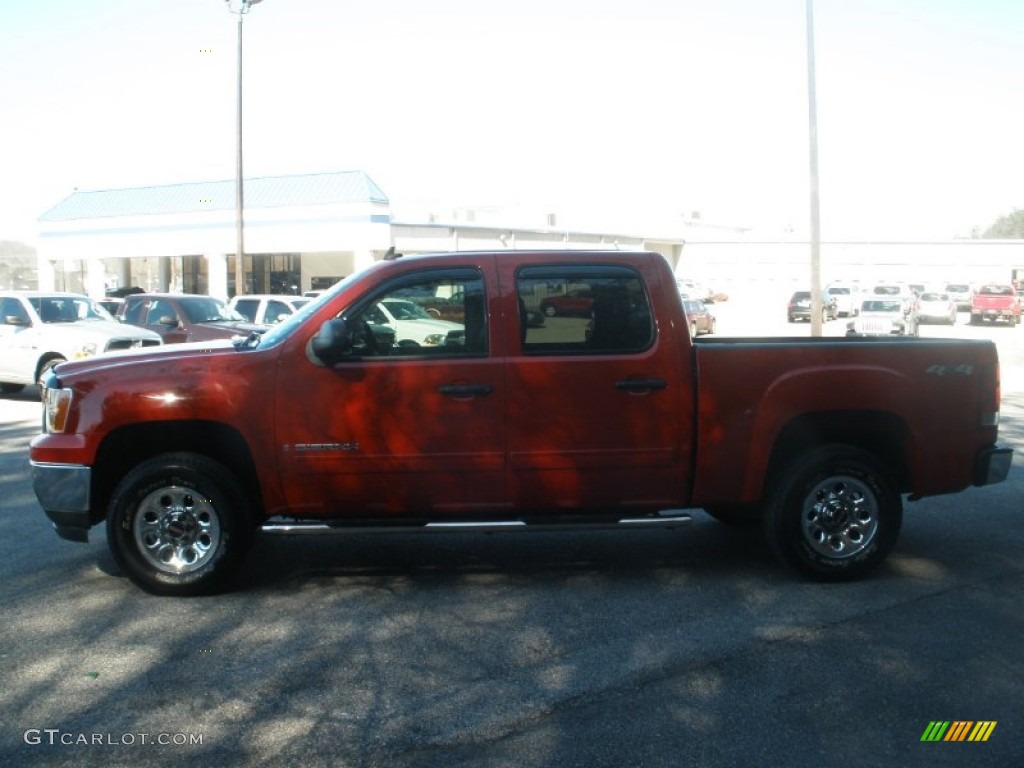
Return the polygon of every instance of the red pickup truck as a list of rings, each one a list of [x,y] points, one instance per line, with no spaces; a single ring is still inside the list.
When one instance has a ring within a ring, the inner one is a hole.
[[[1021,316],[1021,302],[1012,285],[1006,284],[985,284],[978,287],[972,294],[970,313],[970,320],[971,324],[977,324],[1002,320],[1007,322],[1012,326],[1019,324]]]
[[[136,584],[156,594],[194,594],[223,588],[257,530],[549,529],[594,526],[658,527],[679,525],[697,507],[726,522],[760,522],[781,559],[812,579],[841,580],[862,576],[887,556],[900,531],[904,494],[912,499],[1005,480],[1013,452],[996,442],[1000,394],[997,354],[992,342],[893,338],[737,339],[692,340],[672,271],[664,257],[650,252],[514,252],[422,255],[381,262],[345,280],[280,324],[247,339],[167,346],[158,351],[63,363],[48,376],[43,395],[45,428],[30,448],[35,493],[60,536],[85,542],[90,527],[104,520],[115,560]],[[421,345],[375,331],[373,308],[390,297],[425,302],[439,295],[461,302],[461,328],[437,344]],[[545,316],[537,310],[547,298],[565,291],[588,289],[593,303],[587,316]]]

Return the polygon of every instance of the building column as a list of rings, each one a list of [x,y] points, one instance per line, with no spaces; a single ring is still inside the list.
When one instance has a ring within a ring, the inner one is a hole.
[[[37,256],[37,285],[39,290],[44,291],[54,291],[56,283],[56,272],[53,260],[42,255]]]
[[[373,249],[353,250],[353,264],[355,272],[360,272],[373,264],[376,261]]]
[[[100,299],[105,296],[106,282],[105,267],[101,258],[93,257],[87,257],[85,260],[85,278],[83,287],[86,294],[94,299]]]
[[[228,301],[228,274],[227,255],[222,253],[209,253],[205,255],[207,267],[208,292],[210,296]]]

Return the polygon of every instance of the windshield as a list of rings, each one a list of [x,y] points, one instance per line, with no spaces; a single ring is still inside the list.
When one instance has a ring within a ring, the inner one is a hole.
[[[437,318],[430,315],[425,309],[411,301],[395,299],[390,299],[382,302],[385,307],[392,316],[397,320],[412,320],[423,319],[432,320]]]
[[[362,279],[365,273],[356,273],[336,283],[326,290],[315,297],[302,297],[307,300],[292,314],[285,317],[262,334],[252,334],[238,347],[242,349],[250,349],[258,346],[262,348],[276,344],[286,339],[324,304],[331,300],[336,294],[347,286]]]
[[[104,309],[89,298],[84,296],[56,295],[30,297],[29,301],[44,323],[68,323],[83,320],[102,320],[109,321],[113,320],[112,316]]]
[[[870,300],[864,302],[862,306],[862,311],[866,313],[902,313],[902,305],[900,301],[877,300]]]
[[[245,321],[244,316],[232,309],[218,299],[210,297],[190,297],[180,301],[182,312],[190,323],[198,323],[224,321]]]
[[[1008,286],[999,286],[987,285],[980,288],[978,292],[985,295],[1008,296],[1014,295],[1013,289]]]

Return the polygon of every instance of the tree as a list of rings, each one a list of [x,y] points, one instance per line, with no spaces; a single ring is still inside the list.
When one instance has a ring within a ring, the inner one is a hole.
[[[1001,217],[981,234],[983,238],[992,239],[1024,239],[1024,209],[1018,209],[1012,213]]]
[[[37,284],[37,273],[36,250],[23,242],[2,240],[0,244],[0,290],[36,288]]]

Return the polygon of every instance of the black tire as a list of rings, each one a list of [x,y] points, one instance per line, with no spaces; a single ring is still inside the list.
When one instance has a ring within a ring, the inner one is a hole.
[[[40,367],[36,379],[36,383],[41,393],[43,388],[43,383],[50,370],[60,363],[65,362],[65,358],[61,357],[54,357],[44,362]]]
[[[860,578],[874,569],[885,559],[896,543],[902,522],[902,499],[891,477],[872,455],[855,447],[836,444],[822,446],[798,458],[785,469],[770,491],[764,519],[766,537],[778,556],[801,574],[820,581],[845,581]]]
[[[231,472],[221,464],[203,456],[187,453],[168,453],[144,461],[128,473],[115,489],[108,508],[107,523],[108,542],[115,560],[131,581],[151,594],[181,596],[207,594],[220,590],[243,558],[250,542],[253,528],[245,494]]]

